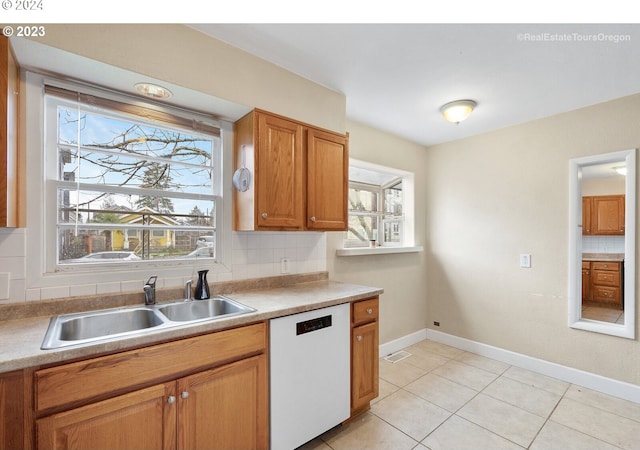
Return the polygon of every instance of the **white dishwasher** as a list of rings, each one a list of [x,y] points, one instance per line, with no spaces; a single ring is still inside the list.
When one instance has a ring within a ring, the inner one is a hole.
[[[350,308],[348,303],[270,320],[270,399],[271,423],[270,428],[271,450],[292,450],[339,424],[350,416]]]

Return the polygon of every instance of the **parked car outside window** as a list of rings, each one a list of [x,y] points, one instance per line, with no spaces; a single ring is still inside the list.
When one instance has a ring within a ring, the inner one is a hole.
[[[215,236],[209,235],[207,236],[200,236],[197,241],[196,244],[196,248],[211,247],[215,246]]]
[[[195,250],[184,256],[183,258],[213,258],[215,255],[215,250],[213,246],[208,246],[206,247],[202,247]]]
[[[107,251],[103,252],[92,253],[87,255],[79,258],[60,261],[63,263],[86,263],[97,262],[120,261],[134,261],[141,260],[141,258],[131,251]]]

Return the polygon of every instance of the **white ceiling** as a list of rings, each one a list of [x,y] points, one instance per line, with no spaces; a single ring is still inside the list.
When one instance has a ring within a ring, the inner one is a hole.
[[[348,118],[401,136],[414,142],[429,145],[453,140],[552,115],[640,92],[640,25],[505,24],[206,24],[192,27],[327,87],[346,95]],[[479,105],[468,120],[457,125],[445,122],[438,111],[442,104],[456,99],[474,99]]]

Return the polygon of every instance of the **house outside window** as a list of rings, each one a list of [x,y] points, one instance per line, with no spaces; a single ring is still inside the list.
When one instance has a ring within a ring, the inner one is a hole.
[[[221,208],[221,145],[219,128],[167,108],[158,108],[128,99],[101,98],[52,86],[45,86],[45,152],[47,193],[46,201],[47,217],[51,222],[55,213],[56,239],[56,252],[55,265],[62,270],[86,262],[139,264],[149,260],[160,261],[191,258],[201,236],[216,236]],[[215,239],[207,256],[216,261]],[[127,258],[111,256],[119,254],[131,256]]]
[[[402,246],[413,245],[413,174],[408,172],[351,159],[349,173],[349,223],[344,242],[345,248],[360,247],[393,246]]]

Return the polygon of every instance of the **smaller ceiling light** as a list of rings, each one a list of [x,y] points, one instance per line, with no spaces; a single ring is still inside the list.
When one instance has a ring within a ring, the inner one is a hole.
[[[145,96],[157,99],[164,99],[168,98],[172,96],[172,92],[169,90],[161,86],[149,83],[138,83],[134,86],[138,92]]]
[[[458,100],[456,101],[450,102],[442,106],[440,110],[446,120],[453,123],[458,124],[462,121],[468,118],[471,113],[477,105],[476,101],[470,100]]]

